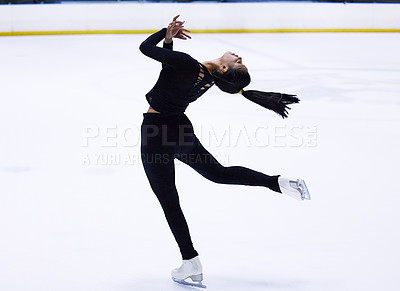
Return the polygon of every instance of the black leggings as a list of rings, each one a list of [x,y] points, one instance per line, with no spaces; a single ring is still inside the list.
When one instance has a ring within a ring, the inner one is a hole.
[[[191,167],[206,178],[216,183],[259,186],[264,186],[280,193],[278,182],[278,176],[271,176],[240,166],[224,167],[204,148],[194,133],[192,124],[185,114],[173,115],[168,115],[160,113],[143,113],[144,118],[141,128],[141,159],[151,187],[158,199],[161,205],[168,223],[178,245],[183,259],[187,260],[199,255],[193,246],[187,224],[179,203],[178,193],[175,184],[175,176],[174,159],[176,158]]]

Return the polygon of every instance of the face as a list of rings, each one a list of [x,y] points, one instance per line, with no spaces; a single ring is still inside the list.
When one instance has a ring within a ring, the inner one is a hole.
[[[224,53],[221,59],[223,65],[233,69],[240,69],[248,71],[247,67],[242,63],[242,58],[235,54],[235,53],[229,51],[225,53]]]

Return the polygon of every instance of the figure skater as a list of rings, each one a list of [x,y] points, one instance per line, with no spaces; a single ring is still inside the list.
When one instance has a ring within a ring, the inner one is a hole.
[[[278,193],[284,193],[298,200],[306,200],[310,199],[309,193],[303,180],[284,178],[279,175],[271,176],[240,166],[224,167],[204,148],[194,133],[192,123],[184,112],[188,105],[202,95],[214,84],[224,92],[241,94],[248,99],[279,114],[283,118],[287,117],[287,105],[300,102],[298,98],[294,95],[258,91],[254,90],[242,90],[251,82],[247,67],[242,62],[242,58],[231,52],[226,52],[219,58],[201,63],[185,53],[172,50],[174,38],[185,40],[191,38],[188,34],[190,31],[184,28],[184,21],[179,21],[177,14],[168,26],[149,36],[140,46],[140,51],[147,56],[162,63],[162,68],[158,80],[153,88],[145,95],[150,106],[147,112],[143,114],[143,121],[141,127],[141,159],[150,185],[161,205],[170,228],[179,247],[183,261],[182,266],[171,271],[172,278],[180,283],[193,284],[183,280],[190,278],[200,287],[205,287],[201,283],[204,275],[198,253],[193,246],[188,227],[180,206],[178,194],[175,184],[175,178],[174,159],[176,158],[191,167],[204,177],[216,183],[257,186],[264,186]],[[164,38],[163,47],[156,46]]]

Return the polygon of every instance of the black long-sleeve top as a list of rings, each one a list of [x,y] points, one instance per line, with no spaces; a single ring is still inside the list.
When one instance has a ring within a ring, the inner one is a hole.
[[[184,113],[188,105],[199,97],[214,84],[213,78],[205,66],[193,58],[189,55],[185,53],[172,50],[172,43],[168,44],[164,44],[162,48],[156,45],[165,38],[166,32],[166,27],[150,36],[140,45],[140,51],[147,56],[162,63],[162,69],[158,79],[154,87],[146,94],[146,98],[151,107],[162,113],[171,114],[179,114]]]

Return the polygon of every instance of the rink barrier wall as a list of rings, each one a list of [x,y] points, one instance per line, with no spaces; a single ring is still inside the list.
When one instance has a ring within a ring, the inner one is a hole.
[[[181,14],[181,18],[186,20],[186,26],[194,33],[270,33],[313,32],[400,32],[400,4],[334,3],[314,3],[310,2],[294,3],[281,2],[271,3],[205,3],[120,3],[98,3],[94,4],[82,3],[67,4],[5,5],[0,5],[0,35],[6,36],[19,35],[52,35],[75,34],[125,34],[150,33],[166,26],[174,15]]]
[[[399,33],[400,29],[265,29],[229,30],[225,30],[191,30],[191,33]],[[0,32],[0,36],[23,36],[46,35],[69,35],[100,34],[151,34],[157,32],[157,30],[94,30],[90,31],[30,31],[8,32]]]

